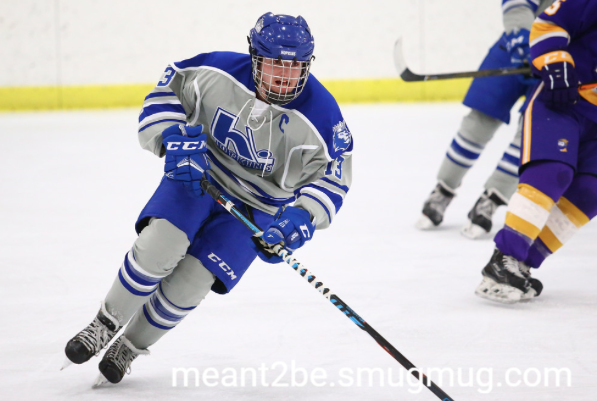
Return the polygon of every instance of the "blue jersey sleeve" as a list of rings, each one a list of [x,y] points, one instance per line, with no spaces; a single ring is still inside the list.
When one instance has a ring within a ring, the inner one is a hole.
[[[327,149],[328,160],[333,160],[344,153],[352,151],[353,145],[352,135],[342,115],[339,107],[335,99],[323,85],[312,75],[311,75],[303,92],[297,99],[287,105],[290,108],[294,108],[306,117],[316,130],[325,144]]]

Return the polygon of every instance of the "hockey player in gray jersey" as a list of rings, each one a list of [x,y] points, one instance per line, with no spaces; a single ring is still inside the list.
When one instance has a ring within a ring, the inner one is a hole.
[[[184,61],[171,63],[154,89],[146,98],[139,119],[139,139],[142,147],[165,159],[165,174],[158,188],[141,213],[136,223],[138,238],[125,256],[116,278],[93,322],[68,342],[65,351],[69,360],[80,365],[104,349],[124,325],[128,326],[108,349],[99,365],[101,379],[116,383],[121,380],[133,361],[192,311],[210,291],[225,294],[231,291],[257,256],[272,264],[282,260],[268,250],[268,244],[284,243],[291,250],[297,250],[313,237],[315,230],[328,227],[341,207],[351,182],[352,136],[332,95],[309,72],[315,43],[304,18],[268,13],[259,18],[249,37],[250,54],[219,52],[202,54]],[[251,240],[251,232],[200,189],[200,180],[205,176],[265,231],[260,242]]]
[[[463,103],[472,109],[463,119],[460,128],[447,151],[438,173],[436,186],[424,204],[421,217],[416,226],[421,229],[429,229],[442,223],[446,210],[467,172],[471,168],[502,123],[509,123],[511,109],[520,97],[528,93],[536,81],[530,77],[514,76],[491,77],[478,78],[473,81]],[[526,101],[520,110],[520,116],[515,136],[512,142],[507,148],[495,169],[484,185],[485,190],[468,214],[469,222],[462,228],[462,234],[470,238],[476,238],[491,231],[493,214],[498,207],[507,203],[516,190],[520,158],[522,115],[526,106]],[[521,66],[529,57],[529,32],[535,17],[551,4],[554,0],[502,0],[504,33],[491,49],[479,69],[486,69]]]

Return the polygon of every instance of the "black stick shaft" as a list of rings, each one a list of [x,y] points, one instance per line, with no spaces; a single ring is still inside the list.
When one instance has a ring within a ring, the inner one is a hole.
[[[507,68],[484,70],[464,72],[439,74],[420,75],[413,72],[410,69],[406,68],[400,75],[403,80],[407,82],[414,82],[451,79],[464,78],[490,77],[510,75],[525,74],[527,75],[531,73],[531,67],[523,67],[521,68]]]
[[[304,278],[327,299],[360,328],[366,332],[385,350],[417,379],[422,381],[429,389],[434,394],[443,401],[455,401],[451,397],[422,373],[403,355],[374,329],[342,300],[321,282],[316,280],[316,276],[305,268],[293,258],[280,246],[276,245],[274,249],[278,255]],[[217,202],[225,208],[255,234],[261,234],[263,231],[239,211],[232,202],[222,195],[220,191],[205,178],[201,182],[202,189],[212,197]]]

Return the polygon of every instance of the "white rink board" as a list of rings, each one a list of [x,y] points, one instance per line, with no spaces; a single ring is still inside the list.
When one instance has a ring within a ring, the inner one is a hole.
[[[60,372],[66,342],[92,320],[135,236],[133,222],[161,178],[163,162],[139,147],[135,135],[137,109],[107,112],[0,114],[0,136],[6,150],[0,163],[4,175],[0,183],[0,264],[2,268],[0,307],[0,387],[10,400],[30,401],[163,400],[216,399],[223,401],[304,400],[434,400],[426,389],[413,395],[409,386],[368,385],[344,387],[338,385],[279,387],[257,385],[244,387],[206,386],[172,387],[172,368],[225,369],[271,367],[276,362],[308,369],[323,368],[333,383],[337,383],[339,369],[380,368],[398,377],[401,366],[287,266],[255,263],[232,293],[225,296],[210,294],[201,306],[151,349],[152,356],[138,358],[120,385],[91,390],[99,359]],[[494,382],[490,394],[480,394],[488,385],[444,387],[455,400],[576,401],[592,400],[597,365],[596,224],[586,226],[535,274],[545,284],[545,293],[532,302],[507,307],[476,298],[472,292],[481,279],[480,270],[490,257],[493,242],[488,238],[473,243],[457,233],[484,182],[513,135],[515,126],[503,127],[470,174],[450,208],[443,227],[435,232],[418,232],[413,226],[425,198],[432,188],[437,167],[466,109],[458,104],[348,106],[342,109],[355,137],[354,184],[332,228],[321,232],[296,256],[410,360],[420,368],[492,369]],[[524,369],[567,368],[572,374],[572,387],[506,386],[503,379],[507,369]],[[269,384],[283,372],[280,364],[265,376]],[[289,385],[289,372],[279,381]]]
[[[248,46],[246,37],[259,16],[268,11],[304,16],[310,25],[316,41],[316,59],[311,72],[324,79],[396,77],[392,57],[393,44],[398,36],[403,36],[406,57],[413,70],[420,72],[446,72],[477,68],[489,48],[498,38],[503,28],[499,0],[470,1],[466,0],[374,0],[366,2],[358,0],[307,0],[282,2],[271,0],[223,0],[219,1],[175,0],[166,3],[158,0],[99,1],[85,0],[22,0],[18,2],[0,1],[0,60],[0,86],[33,86],[155,83],[169,62],[191,57],[199,53],[224,50],[246,52]]]

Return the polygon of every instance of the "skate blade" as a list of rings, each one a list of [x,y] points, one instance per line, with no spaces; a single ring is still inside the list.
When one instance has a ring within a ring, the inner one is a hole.
[[[415,227],[420,230],[428,230],[434,227],[435,227],[433,223],[427,216],[423,215],[421,215],[421,216],[417,222],[416,221]]]
[[[488,234],[483,228],[469,221],[467,225],[464,226],[461,230],[461,234],[465,237],[471,239],[476,239],[480,238],[485,235]]]
[[[525,294],[520,290],[516,288],[502,284],[497,283],[491,279],[483,276],[483,280],[475,290],[476,295],[482,298],[505,304],[511,304],[520,302]]]
[[[523,301],[527,301],[532,299],[538,296],[537,291],[536,293],[535,289],[531,288],[527,293],[523,293],[521,297],[522,302]]]
[[[103,385],[108,383],[108,380],[100,373],[95,380],[92,386],[94,389],[101,387]]]
[[[65,358],[65,359],[62,366],[60,370],[61,371],[69,367],[74,363],[67,358]]]

